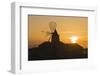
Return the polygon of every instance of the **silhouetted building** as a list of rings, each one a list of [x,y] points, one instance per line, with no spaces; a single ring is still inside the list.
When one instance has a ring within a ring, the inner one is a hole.
[[[53,48],[56,48],[59,43],[60,42],[58,32],[57,34],[56,28],[52,35],[51,42]]]

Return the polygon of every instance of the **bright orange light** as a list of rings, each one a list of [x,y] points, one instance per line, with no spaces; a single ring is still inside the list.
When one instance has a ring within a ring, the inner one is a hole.
[[[72,43],[76,43],[78,39],[78,37],[77,36],[73,36],[70,38]]]

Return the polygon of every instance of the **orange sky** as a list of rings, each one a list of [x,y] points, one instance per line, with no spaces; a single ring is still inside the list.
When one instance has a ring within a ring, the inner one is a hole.
[[[88,18],[86,17],[82,17],[66,16],[42,16],[42,15],[40,16],[36,15],[38,16],[34,15],[29,15],[28,18],[28,39],[29,47],[33,47],[36,46],[45,41],[48,41],[49,37],[50,36],[46,36],[46,33],[40,31],[45,31],[50,32],[49,26],[49,22],[53,21],[57,23],[57,31],[60,36],[60,41],[64,42],[65,43],[71,43],[70,37],[75,36],[79,37],[78,38],[78,39],[77,43],[84,47],[84,48],[88,47]]]

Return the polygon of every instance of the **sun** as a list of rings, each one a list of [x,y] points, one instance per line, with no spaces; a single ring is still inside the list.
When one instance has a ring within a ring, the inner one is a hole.
[[[78,39],[78,36],[73,36],[70,38],[72,43],[76,43]]]

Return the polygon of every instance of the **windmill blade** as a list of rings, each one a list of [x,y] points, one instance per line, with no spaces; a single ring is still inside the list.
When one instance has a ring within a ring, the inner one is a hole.
[[[47,37],[48,35],[49,37],[48,41],[52,40],[51,39],[52,33],[47,31],[40,31],[46,34],[45,36]]]
[[[46,31],[40,31],[46,34],[45,35],[45,36],[49,36],[53,33]]]
[[[51,34],[48,40],[49,42],[51,39]]]
[[[56,28],[57,25],[56,22],[53,21],[49,23],[49,26],[52,33],[53,33]]]

